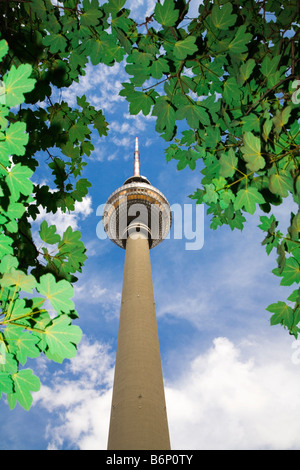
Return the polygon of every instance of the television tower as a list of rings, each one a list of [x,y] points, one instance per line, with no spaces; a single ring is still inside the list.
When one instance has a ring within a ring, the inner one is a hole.
[[[172,221],[169,203],[163,194],[149,183],[147,178],[140,175],[140,164],[138,142],[136,137],[134,157],[134,175],[126,180],[123,185],[111,194],[106,203],[103,215],[104,229],[111,240],[120,247],[126,250],[116,359],[108,443],[108,450],[170,450],[170,443],[157,326],[149,250],[159,244],[168,234]]]

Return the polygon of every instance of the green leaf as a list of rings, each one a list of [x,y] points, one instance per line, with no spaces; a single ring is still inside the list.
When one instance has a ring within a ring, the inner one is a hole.
[[[69,282],[65,280],[61,280],[56,283],[55,277],[49,273],[41,276],[40,281],[37,287],[38,292],[45,296],[50,302],[53,308],[58,312],[68,312],[74,309],[74,303],[70,298],[74,296],[74,291],[72,286]]]
[[[7,395],[8,402],[11,409],[15,407],[17,401],[25,410],[29,410],[31,406],[33,399],[31,392],[34,391],[39,391],[40,387],[40,382],[39,378],[34,375],[31,369],[27,369],[25,370],[21,370],[16,373],[12,375],[12,377],[14,388],[14,393]]]
[[[67,261],[63,264],[71,271],[69,272],[74,272],[80,268],[83,264],[86,258],[85,251],[85,247],[83,243],[80,239],[82,234],[78,231],[73,231],[71,227],[68,227],[64,233],[61,241],[58,246],[59,252],[62,258],[67,258]]]
[[[18,262],[17,258],[11,255],[6,255],[2,257],[1,256],[0,267],[0,273],[4,274],[2,273],[8,272],[13,268],[17,268],[18,266]]]
[[[166,99],[162,98],[158,100],[154,106],[152,111],[152,115],[157,116],[157,120],[156,129],[158,132],[162,132],[165,130],[168,132],[172,132],[175,126],[175,111],[170,101]]]
[[[41,238],[45,243],[50,244],[55,244],[59,242],[60,242],[61,238],[60,237],[56,232],[56,226],[54,225],[48,226],[48,225],[47,221],[43,221],[40,226],[40,230],[39,233]]]
[[[67,40],[65,36],[60,33],[53,33],[48,35],[43,38],[43,43],[44,45],[49,47],[50,52],[54,54],[58,52],[63,52],[66,50],[67,44]]]
[[[22,195],[28,196],[32,193],[33,189],[33,183],[28,179],[32,176],[33,172],[31,169],[19,163],[12,167],[5,179],[14,200],[18,200],[21,193]]]
[[[214,5],[212,9],[211,17],[213,25],[217,28],[222,30],[226,30],[235,24],[237,18],[237,14],[232,14],[232,5],[231,3],[227,3],[221,7],[218,5]]]
[[[254,59],[250,58],[252,59],[247,60],[247,62],[241,65],[240,69],[239,80],[238,80],[240,84],[243,84],[250,76],[256,64]]]
[[[108,4],[107,5],[108,11],[112,12],[116,14],[117,13],[122,9],[126,2],[126,0],[109,0]]]
[[[270,175],[269,180],[269,188],[272,193],[277,194],[283,197],[287,197],[289,195],[289,191],[293,192],[293,182],[289,174],[286,173],[282,171],[278,172],[280,173],[277,173]]]
[[[262,134],[265,141],[266,143],[268,140],[268,138],[273,125],[272,120],[267,119],[264,123],[263,128],[263,134]]]
[[[281,111],[277,110],[275,115],[272,120],[275,127],[275,132],[279,135],[282,129],[287,123],[290,117],[291,111],[292,111],[292,107],[291,106],[287,106],[282,110]]]
[[[229,189],[226,190],[221,192],[220,197],[220,206],[223,210],[224,209],[228,208],[231,202],[234,202],[235,197],[231,190]]]
[[[14,322],[18,321],[18,323],[24,324],[24,323],[28,325],[27,321],[26,323],[26,319],[31,313],[31,308],[27,307],[26,306],[26,300],[24,299],[18,298],[14,301],[13,306],[11,312],[10,311],[10,306],[6,314],[6,320],[12,321],[13,320]],[[19,331],[17,330],[18,331],[18,335],[19,335]]]
[[[266,55],[261,65],[261,71],[264,76],[268,77],[276,72],[281,57],[280,55],[273,57],[273,58],[268,55]]]
[[[4,144],[8,153],[11,155],[19,155],[21,156],[25,154],[25,147],[28,142],[29,138],[28,134],[26,134],[26,125],[23,121],[10,124],[6,131],[6,138]]]
[[[145,116],[149,114],[152,106],[153,106],[154,102],[154,100],[148,94],[141,92],[137,91],[129,95],[128,100],[130,104],[129,105],[130,114],[132,115],[136,115],[137,114],[141,111]]]
[[[93,122],[94,127],[98,132],[99,136],[106,135],[107,135],[107,131],[108,125],[103,115],[101,110],[99,110],[95,116]]]
[[[176,113],[176,119],[186,119],[189,126],[193,129],[198,129],[200,125],[210,125],[210,120],[209,116],[204,107],[191,103],[179,107]]]
[[[98,8],[91,8],[85,11],[84,11],[80,17],[80,21],[81,25],[89,27],[91,26],[95,26],[99,23],[99,19],[103,16],[103,12]]]
[[[236,80],[235,77],[230,77],[224,82],[223,89],[223,97],[226,103],[229,104],[240,99],[241,93]]]
[[[261,154],[261,143],[259,138],[255,136],[250,132],[246,132],[243,137],[244,146],[240,147],[244,158],[247,163],[248,170],[255,172],[261,169],[265,166],[265,161]]]
[[[292,302],[296,302],[300,304],[300,288],[296,289],[295,289],[290,296],[289,296],[287,300],[288,300]]]
[[[218,194],[214,185],[215,184],[207,184],[209,185],[204,185],[205,191],[206,191],[203,197],[203,201],[207,203],[207,204],[216,203],[218,200]]]
[[[27,274],[20,270],[12,268],[10,272],[6,272],[0,280],[0,286],[5,287],[15,286],[19,289],[21,289],[26,292],[31,293],[36,286],[36,281],[35,277],[31,274]]]
[[[51,325],[46,328],[45,335],[46,341],[49,348],[49,352],[55,361],[60,362],[65,358],[69,359],[75,357],[76,353],[76,345],[80,342],[82,335],[81,329],[77,326],[71,324],[71,319],[66,315],[61,315],[53,320]]]
[[[177,41],[174,45],[174,54],[177,59],[181,60],[185,59],[188,55],[193,55],[198,49],[197,45],[195,44],[196,38],[195,36],[189,36],[183,40]]]
[[[156,4],[154,12],[154,17],[157,22],[163,26],[168,26],[166,27],[174,26],[179,16],[179,10],[175,10],[175,4],[173,0],[165,0],[163,4],[157,3]]]
[[[152,65],[151,63],[150,72],[152,77],[156,79],[161,79],[163,75],[163,73],[165,73],[169,72],[169,66],[168,61],[162,58],[158,58],[157,60],[153,61]]]
[[[220,167],[221,167],[220,171],[220,175],[224,177],[232,177],[236,171],[237,166],[238,162],[238,158],[235,155],[234,151],[231,147],[228,152],[221,155],[220,162]]]
[[[32,358],[36,358],[40,356],[41,352],[37,345],[40,340],[38,337],[32,334],[27,331],[24,331],[19,334],[18,338],[14,342],[17,348],[16,356],[19,362],[24,366],[27,360],[27,357]]]
[[[10,374],[6,372],[0,372],[0,394],[1,396],[1,392],[8,394],[13,392],[13,382]]]
[[[283,268],[282,274],[281,274],[283,278],[280,284],[284,286],[289,286],[293,284],[294,282],[299,283],[300,283],[300,266],[296,259],[292,257],[291,257],[286,260],[284,270]]]
[[[242,131],[245,132],[251,131],[253,130],[257,132],[260,132],[260,122],[261,116],[253,113],[244,117],[243,116],[242,123],[243,123],[242,127]]]
[[[75,142],[77,140],[80,142],[84,140],[86,135],[90,134],[90,131],[87,126],[78,122],[77,121],[69,130],[69,135],[71,142]]]
[[[1,61],[3,57],[7,54],[8,50],[8,44],[6,40],[2,39],[0,42],[0,59]]]
[[[276,220],[276,219],[273,214],[269,217],[265,216],[261,216],[260,218],[261,224],[257,226],[262,230],[268,232],[271,228],[272,226],[273,230],[273,232],[278,224],[278,223]]]
[[[293,324],[293,312],[292,308],[288,306],[285,302],[279,301],[279,302],[269,305],[266,310],[274,314],[272,316],[270,320],[271,325],[274,325],[281,324],[289,328],[291,328]]]
[[[0,234],[0,258],[1,258],[6,255],[13,255],[13,250],[12,245],[11,247],[13,241],[12,238],[9,237],[3,234]]]
[[[248,187],[247,189],[242,189],[238,191],[237,196],[235,200],[234,205],[235,210],[237,210],[243,208],[247,212],[253,215],[256,209],[256,204],[261,204],[265,202],[265,201],[264,197],[260,194],[256,188],[252,187]]]
[[[28,64],[22,64],[17,68],[13,65],[9,71],[8,75],[4,76],[4,81],[6,93],[6,105],[9,107],[13,107],[24,102],[24,93],[30,92],[34,87],[36,80],[31,78],[29,78],[32,72],[32,67]]]
[[[228,48],[231,53],[239,55],[247,51],[247,45],[250,41],[252,37],[251,33],[246,33],[246,25],[241,25],[237,30],[237,32],[234,38],[230,43],[228,46]]]

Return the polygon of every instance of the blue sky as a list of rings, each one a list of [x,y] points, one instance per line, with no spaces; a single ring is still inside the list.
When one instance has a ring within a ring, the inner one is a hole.
[[[172,449],[300,449],[300,343],[280,327],[269,327],[270,314],[264,309],[271,303],[286,299],[288,292],[271,272],[275,266],[275,253],[268,257],[261,243],[264,234],[257,228],[260,213],[250,217],[244,231],[232,231],[226,226],[214,231],[209,228],[209,218],[206,214],[203,221],[204,243],[200,250],[186,250],[187,238],[175,239],[172,231],[170,238],[151,251],[152,270]],[[166,162],[164,151],[168,144],[155,133],[155,119],[140,115],[133,117],[129,115],[127,102],[117,95],[123,81],[127,80],[122,63],[113,68],[90,66],[80,83],[63,92],[62,98],[75,105],[77,95],[85,94],[92,105],[103,109],[110,128],[108,136],[100,139],[95,134],[93,142],[95,149],[82,175],[93,183],[89,194],[72,215],[59,214],[46,219],[62,232],[69,225],[80,230],[87,249],[88,258],[83,272],[75,286],[75,302],[79,316],[77,323],[83,330],[83,339],[79,346],[77,357],[60,365],[51,363],[43,357],[27,363],[41,379],[42,390],[35,394],[33,407],[28,413],[18,406],[11,412],[4,400],[0,401],[1,423],[1,449],[106,449],[113,376],[125,252],[108,240],[98,239],[96,232],[100,219],[96,208],[133,173],[134,138],[139,137],[142,174],[148,177],[151,183],[164,193],[171,205],[191,204],[188,195],[201,185],[200,165],[193,172],[188,169],[178,172],[175,161]],[[136,19],[143,18],[152,8],[154,1],[128,1]],[[288,225],[292,201],[286,200],[284,206],[277,208],[275,214],[280,219],[283,232]],[[195,227],[196,208],[192,204],[192,218]],[[47,174],[39,174],[40,179],[49,182]],[[196,8],[198,2],[193,1],[192,10]]]

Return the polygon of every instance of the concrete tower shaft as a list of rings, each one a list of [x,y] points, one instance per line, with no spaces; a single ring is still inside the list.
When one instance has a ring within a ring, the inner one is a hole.
[[[165,450],[170,449],[170,444],[159,343],[157,328],[148,240],[142,235],[136,235],[140,238],[128,238],[126,249],[119,330],[111,413],[108,446],[108,450]]]

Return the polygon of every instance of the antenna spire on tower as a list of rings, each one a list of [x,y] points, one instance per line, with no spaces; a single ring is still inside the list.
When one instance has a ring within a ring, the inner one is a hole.
[[[140,176],[140,163],[139,152],[138,137],[135,138],[135,142],[134,163],[134,176]]]

